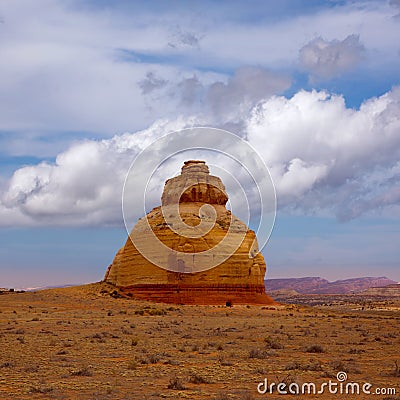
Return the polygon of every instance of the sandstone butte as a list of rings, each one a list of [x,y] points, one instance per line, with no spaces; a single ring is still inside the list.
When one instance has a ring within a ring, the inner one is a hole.
[[[125,244],[117,253],[112,263],[107,270],[104,281],[112,284],[133,298],[179,304],[208,304],[212,305],[257,304],[274,304],[273,300],[265,293],[264,278],[266,267],[263,255],[258,251],[256,234],[226,208],[228,197],[224,186],[220,178],[210,175],[208,167],[204,161],[191,160],[185,162],[179,175],[166,181],[162,196],[162,206],[157,207],[137,222]],[[190,232],[205,224],[205,234],[200,235],[181,234],[185,229],[178,232],[173,228],[183,222]],[[167,258],[156,253],[161,251],[160,244],[171,253]]]

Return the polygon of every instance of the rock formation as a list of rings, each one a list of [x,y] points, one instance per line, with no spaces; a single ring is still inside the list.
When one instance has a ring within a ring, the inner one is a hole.
[[[116,286],[136,298],[180,304],[270,304],[274,301],[265,294],[264,279],[266,267],[263,255],[258,252],[256,234],[225,207],[228,197],[223,184],[219,178],[211,175],[205,162],[191,160],[185,162],[180,175],[166,181],[162,197],[162,205],[155,208],[136,224],[124,246],[119,250],[107,271],[104,280]]]

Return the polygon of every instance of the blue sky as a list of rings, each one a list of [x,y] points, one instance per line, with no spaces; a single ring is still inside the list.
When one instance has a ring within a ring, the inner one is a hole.
[[[66,1],[0,0],[0,262],[1,286],[26,287],[100,280],[126,235],[121,213],[122,182],[131,163],[139,151],[165,133],[195,125],[225,128],[246,139],[258,151],[270,169],[276,187],[278,204],[276,224],[270,240],[263,251],[268,265],[268,277],[319,276],[334,279],[362,276],[387,276],[400,282],[399,248],[400,194],[400,1],[381,1],[174,1]],[[152,201],[157,206],[163,182]]]

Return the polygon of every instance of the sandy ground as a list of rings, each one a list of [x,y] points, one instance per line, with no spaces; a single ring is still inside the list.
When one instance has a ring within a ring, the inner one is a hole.
[[[0,399],[212,399],[216,400],[235,399],[323,398],[328,399],[400,399],[400,314],[398,301],[383,309],[352,309],[348,307],[313,307],[301,305],[284,305],[280,307],[242,306],[190,306],[157,304],[110,296],[114,288],[103,284],[93,284],[79,287],[0,295]],[[385,395],[351,394],[331,394],[326,386],[323,394],[281,395],[275,389],[273,393],[259,394],[256,387],[267,378],[268,383],[284,383],[294,391],[305,383],[314,383],[318,391],[322,383],[338,383],[337,373],[341,371],[348,373],[345,383],[358,382],[361,392],[363,383],[371,383],[370,392],[387,391]],[[395,389],[398,394],[388,394],[391,388]]]

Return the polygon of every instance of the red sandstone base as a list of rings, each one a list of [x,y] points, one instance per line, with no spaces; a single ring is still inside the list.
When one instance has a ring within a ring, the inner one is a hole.
[[[127,294],[131,294],[133,298],[158,302],[177,304],[210,305],[226,305],[245,304],[272,305],[277,303],[265,293],[265,289],[263,285],[203,285],[163,284],[156,284],[154,285],[135,285],[118,288],[123,292]]]

